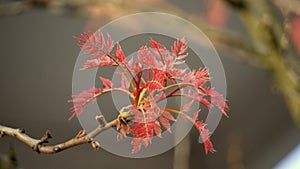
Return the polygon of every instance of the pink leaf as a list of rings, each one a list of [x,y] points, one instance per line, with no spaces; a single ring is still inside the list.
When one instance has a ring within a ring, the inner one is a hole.
[[[156,134],[158,137],[162,137],[161,134],[162,132],[160,124],[158,121],[155,121],[154,126],[154,130]]]
[[[100,79],[105,87],[107,89],[111,89],[112,88],[112,84],[111,80],[101,77],[100,78]]]
[[[168,132],[172,133],[171,130],[171,126],[168,119],[164,118],[165,117],[160,116],[159,120],[160,122],[163,126]]]
[[[100,49],[103,49],[105,44],[105,40],[102,32],[100,32],[99,35],[97,42],[98,46],[99,44]]]
[[[107,41],[106,46],[106,50],[109,54],[112,50],[113,48],[113,42],[111,38],[110,34],[107,33]]]
[[[210,88],[206,88],[205,90],[207,94],[207,95],[211,97],[211,102],[218,107],[225,116],[228,117],[227,110],[228,112],[229,108],[226,102],[225,98],[223,98],[223,96],[219,93],[214,90],[215,89]]]
[[[162,45],[154,40],[152,39],[150,39],[150,42],[153,48],[158,49],[163,48],[163,45]]]
[[[87,90],[83,90],[80,94],[73,96],[73,99],[68,101],[74,103],[74,105],[71,109],[72,115],[69,119],[70,120],[72,119],[83,112],[84,110],[90,103],[95,102],[97,97],[101,94],[101,90],[94,87]]]
[[[173,121],[177,121],[176,120],[168,111],[164,111],[162,114],[163,116],[169,120]]]
[[[169,52],[166,47],[152,39],[151,38],[150,42],[153,48],[157,50],[154,52],[155,56],[162,60],[164,60],[163,56],[167,55]]]
[[[189,112],[190,110],[190,108],[194,101],[192,100],[183,106],[183,110],[181,111],[185,112]]]
[[[122,73],[121,78],[121,87],[125,89],[128,89],[130,84],[127,79],[125,75],[123,74],[125,73]]]
[[[116,55],[117,59],[121,61],[121,62],[125,60],[126,58],[126,56],[125,56],[119,43],[117,43],[117,48]]]
[[[211,106],[211,104],[207,99],[203,98],[203,97],[202,95],[199,99],[201,104],[202,104],[209,110]]]
[[[133,154],[135,154],[141,150],[141,146],[142,146],[140,142],[139,144],[140,141],[136,138],[133,139],[131,144],[133,145],[133,148],[131,152]]]
[[[85,70],[97,67],[100,65],[101,61],[98,59],[94,59],[90,60],[86,61],[86,62],[83,68],[81,68],[81,70]]]
[[[186,44],[185,39],[183,38],[179,40],[176,40],[173,45],[172,52],[172,54],[176,57],[178,58],[176,59],[183,59],[187,57],[189,55],[187,54],[183,54],[187,51],[188,47]]]
[[[192,119],[194,120],[192,121],[197,121],[199,114],[201,110],[199,109],[198,111],[194,113],[194,115]]]
[[[216,151],[213,146],[212,142],[211,142],[209,137],[210,133],[207,129],[203,129],[200,133],[200,135],[204,143],[205,151],[206,154],[208,154],[208,152],[215,153],[213,152],[217,152]]]
[[[195,123],[194,124],[197,129],[198,129],[199,133],[203,130],[206,125],[205,123],[199,121],[195,121]]]

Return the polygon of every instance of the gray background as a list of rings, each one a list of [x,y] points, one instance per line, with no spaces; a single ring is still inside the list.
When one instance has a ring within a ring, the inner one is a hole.
[[[0,71],[0,123],[13,127],[23,127],[31,136],[41,137],[48,128],[54,137],[51,141],[52,144],[64,141],[76,135],[81,128],[77,120],[68,121],[70,104],[66,101],[71,98],[72,75],[74,63],[80,50],[72,36],[83,33],[87,20],[66,16],[53,15],[42,10],[34,10],[17,16],[9,16],[0,18],[0,48],[1,52]],[[190,163],[190,169],[213,168],[228,168],[228,162],[229,144],[241,138],[242,160],[246,168],[255,169],[271,168],[300,141],[299,131],[292,122],[290,115],[281,96],[272,90],[272,82],[269,76],[261,70],[227,56],[220,53],[227,78],[228,92],[228,98],[230,106],[230,119],[223,118],[212,138],[214,145],[218,152],[214,154],[205,155],[203,145],[197,144],[198,134],[196,130],[191,130],[192,145]],[[161,155],[145,159],[129,159],[116,156],[102,150],[96,152],[87,144],[53,155],[37,154],[22,143],[13,139],[6,137],[0,140],[0,153],[6,153],[10,142],[15,148],[20,166],[25,169],[80,168],[103,168],[107,169],[114,168],[130,169],[141,168],[145,169],[160,168],[168,169],[172,168],[173,158],[173,149]]]

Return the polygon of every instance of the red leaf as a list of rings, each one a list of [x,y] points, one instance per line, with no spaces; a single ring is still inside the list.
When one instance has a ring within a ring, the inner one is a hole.
[[[160,122],[163,126],[168,132],[172,133],[171,130],[171,126],[168,119],[164,118],[165,117],[160,116],[159,120]]]
[[[74,103],[74,105],[71,109],[72,114],[73,113],[69,119],[70,120],[72,119],[83,112],[86,107],[91,103],[96,101],[96,97],[97,97],[101,94],[101,90],[93,87],[93,88],[87,90],[83,90],[80,94],[73,96],[73,99],[68,101]]]
[[[163,46],[161,44],[152,39],[150,39],[150,42],[153,48],[158,49],[159,49]]]
[[[140,141],[136,138],[133,139],[131,144],[133,145],[133,148],[131,152],[133,154],[135,154],[141,150],[141,145]]]
[[[155,51],[154,52],[155,56],[162,60],[164,60],[163,56],[167,55],[169,52],[166,47],[152,39],[151,38],[150,42],[153,48],[157,50]]]
[[[185,112],[189,112],[190,110],[191,105],[193,104],[194,100],[191,100],[191,101],[183,106],[183,110],[181,111]]]
[[[205,150],[206,154],[208,154],[208,152],[215,153],[216,151],[213,146],[212,141],[211,143],[210,139],[209,139],[204,142]]]
[[[169,120],[173,121],[177,121],[176,120],[168,111],[165,111],[161,114],[163,114],[163,116]]]
[[[199,121],[195,121],[195,123],[194,124],[197,129],[198,129],[199,133],[201,133],[201,132],[204,128],[206,125],[205,123]]]
[[[100,78],[100,79],[105,87],[107,89],[111,89],[112,88],[112,84],[111,80],[101,77]]]
[[[201,110],[200,108],[196,113],[195,111],[195,113],[192,119],[194,120],[192,121],[197,121],[199,114]]]
[[[117,43],[117,48],[116,55],[117,59],[121,61],[121,62],[125,60],[126,58],[126,56],[125,56],[119,43]]]
[[[211,104],[211,103],[206,99],[201,96],[199,99],[201,104],[203,104],[209,111]]]
[[[101,61],[98,59],[94,59],[90,60],[87,60],[83,68],[79,69],[81,70],[85,70],[97,67],[100,65]]]
[[[228,112],[229,108],[226,102],[226,101],[221,94],[217,92],[212,88],[206,88],[205,90],[207,94],[207,95],[211,97],[211,102],[219,108],[226,117],[228,117],[227,110]]]
[[[158,121],[155,121],[154,126],[154,130],[157,136],[161,138],[162,137],[161,134],[162,132],[160,124]]]
[[[150,81],[148,82],[141,87],[147,88],[150,90],[148,91],[153,91],[162,89],[163,87],[159,82],[155,81]]]
[[[100,49],[103,49],[105,44],[105,40],[102,32],[101,33],[100,31],[99,36],[97,40],[97,44],[99,45]]]
[[[173,45],[172,52],[173,55],[178,59],[183,59],[187,57],[189,55],[187,54],[183,54],[186,52],[188,48],[187,46],[184,38],[181,38],[183,39],[177,40],[175,41]]]
[[[207,129],[203,129],[200,133],[200,135],[203,141],[204,141],[205,153],[208,154],[208,152],[215,153],[213,152],[217,152],[216,151],[213,146],[212,142],[211,142],[209,137],[210,133]]]
[[[106,46],[106,50],[109,54],[112,50],[113,48],[113,42],[111,38],[110,34],[107,33],[107,41]]]
[[[130,84],[127,79],[125,75],[123,74],[125,73],[122,73],[121,78],[121,87],[125,89],[128,89]]]

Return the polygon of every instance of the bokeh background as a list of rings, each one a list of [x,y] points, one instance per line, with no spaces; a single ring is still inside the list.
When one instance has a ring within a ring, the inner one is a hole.
[[[129,14],[145,11],[156,11],[174,14],[189,20],[203,30],[214,43],[218,51],[225,70],[227,81],[227,90],[230,109],[230,118],[223,118],[211,138],[218,153],[205,155],[203,145],[198,143],[198,133],[194,128],[181,144],[165,153],[154,157],[143,159],[132,159],[119,157],[102,150],[94,151],[89,144],[83,145],[52,155],[38,154],[19,141],[13,138],[5,137],[0,140],[1,167],[4,169],[9,160],[7,154],[13,153],[17,161],[17,168],[32,169],[72,168],[139,169],[161,168],[166,169],[176,168],[181,169],[189,168],[194,169],[260,169],[273,168],[300,143],[299,124],[299,73],[299,35],[300,31],[298,13],[294,8],[300,6],[298,1],[289,0],[285,3],[279,0],[261,2],[257,0],[252,1],[242,0],[191,0],[187,1],[173,0],[155,0],[151,1],[137,0],[128,1],[124,0],[101,0],[97,1],[65,0],[32,0],[24,1],[2,0],[0,4],[0,49],[1,53],[0,70],[0,124],[18,128],[24,128],[28,134],[37,138],[41,137],[48,128],[54,137],[50,142],[53,144],[65,141],[75,136],[81,128],[77,119],[68,121],[70,104],[66,102],[71,98],[72,91],[72,75],[75,62],[80,50],[72,36],[79,35],[85,31],[94,31],[113,19]],[[261,3],[268,6],[252,9]],[[267,36],[273,29],[274,39]],[[255,24],[263,24],[261,28]],[[294,84],[289,83],[291,78]]]

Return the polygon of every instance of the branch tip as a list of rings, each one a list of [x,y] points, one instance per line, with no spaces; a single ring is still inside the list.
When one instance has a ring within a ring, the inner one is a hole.
[[[101,126],[105,126],[106,122],[105,124],[105,120],[104,116],[100,115],[101,116],[96,116],[95,118],[100,125]]]
[[[48,143],[48,139],[52,138],[51,134],[49,130],[47,130],[45,134],[36,145],[38,146],[43,144],[44,143]],[[38,147],[37,148],[38,150]]]

